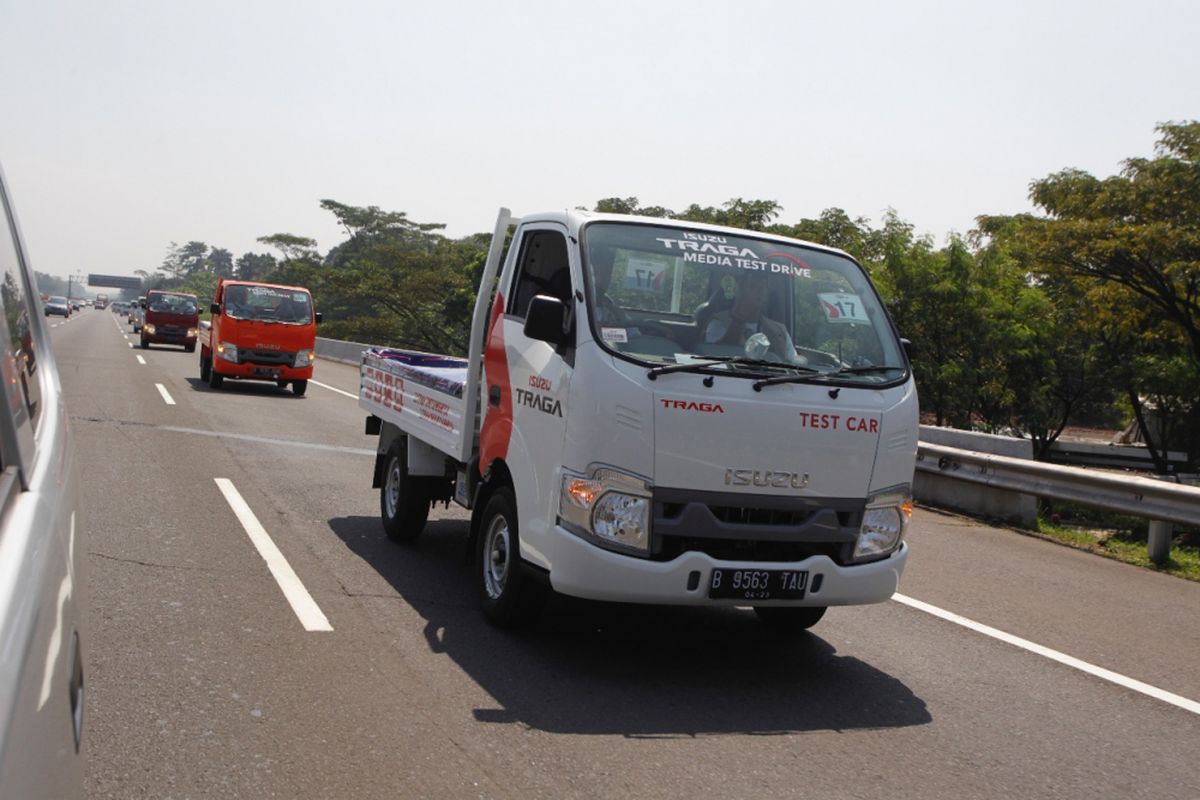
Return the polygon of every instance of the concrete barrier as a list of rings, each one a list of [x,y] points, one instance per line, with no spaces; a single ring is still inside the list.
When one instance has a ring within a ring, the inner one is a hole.
[[[935,506],[952,509],[966,514],[997,519],[1028,528],[1035,528],[1037,523],[1037,502],[1035,496],[979,485],[975,485],[951,478],[923,472],[918,470],[914,477],[913,493],[916,500]],[[1028,440],[961,430],[921,425],[919,439],[924,442],[980,452],[1032,460],[1032,442]]]
[[[359,365],[361,361],[361,355],[363,351],[375,346],[367,344],[316,337],[316,355],[321,358],[348,364]]]

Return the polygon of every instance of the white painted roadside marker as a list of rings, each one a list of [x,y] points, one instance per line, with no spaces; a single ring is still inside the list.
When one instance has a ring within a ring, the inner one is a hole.
[[[146,365],[146,362],[142,355],[136,355],[136,358],[139,364],[144,365]]]
[[[171,406],[176,405],[176,403],[168,392],[164,385],[160,383],[156,383],[155,385],[166,404]]]
[[[912,598],[896,593],[892,599],[900,603],[976,632],[1044,657],[1101,679],[1172,705],[1195,714],[1200,714],[1200,703],[1119,674],[1051,649]]]
[[[332,627],[287,561],[230,480],[223,478],[214,478],[215,482],[273,575],[303,627],[308,631],[333,631]]]
[[[358,395],[350,393],[332,386],[310,379],[309,383],[317,386],[343,395],[352,399],[358,400],[359,399]]]

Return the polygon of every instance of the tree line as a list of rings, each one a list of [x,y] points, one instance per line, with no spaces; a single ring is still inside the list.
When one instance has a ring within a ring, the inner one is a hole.
[[[1070,168],[1031,182],[1029,195],[1038,213],[979,216],[971,232],[952,235],[940,246],[890,209],[879,226],[836,207],[792,222],[781,221],[782,207],[774,200],[734,198],[719,206],[692,204],[681,210],[641,203],[637,197],[602,198],[593,210],[704,222],[789,236],[841,248],[860,261],[872,276],[900,333],[915,344],[913,363],[924,415],[935,424],[1013,434],[1031,439],[1040,459],[1068,424],[1114,427],[1136,420],[1159,472],[1168,472],[1167,450],[1186,452],[1190,471],[1200,468],[1200,155],[1200,122],[1161,123],[1153,156],[1128,158],[1117,175],[1101,178]],[[352,206],[328,199],[319,203],[338,220],[347,238],[322,255],[313,239],[281,232],[257,240],[276,253],[246,253],[235,260],[229,250],[200,243],[172,244],[156,272],[139,271],[145,285],[193,291],[204,300],[212,296],[218,276],[307,285],[325,316],[324,336],[420,350],[464,354],[467,349],[475,293],[491,234],[447,238],[442,224],[414,222],[403,212]]]

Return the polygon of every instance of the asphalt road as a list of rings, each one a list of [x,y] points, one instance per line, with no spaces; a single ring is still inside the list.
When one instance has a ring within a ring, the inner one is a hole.
[[[554,597],[538,627],[517,636],[491,629],[477,612],[464,556],[465,513],[438,509],[418,545],[398,548],[383,537],[370,478],[373,442],[363,431],[354,367],[321,361],[304,399],[265,384],[230,384],[215,392],[198,380],[198,356],[175,348],[132,349],[116,314],[90,310],[52,329],[82,468],[90,588],[85,732],[89,795],[95,798],[656,797],[989,798],[1200,798],[1195,750],[1200,734],[1200,586],[924,509],[916,513],[902,595],[1116,674],[1106,679],[897,600],[870,607],[832,609],[810,634],[780,635],[763,628],[749,612],[613,606]],[[215,479],[230,481],[333,630],[307,630]]]

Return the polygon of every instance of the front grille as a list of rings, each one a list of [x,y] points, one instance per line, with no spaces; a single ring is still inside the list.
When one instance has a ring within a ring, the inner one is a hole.
[[[656,488],[654,492],[654,513],[651,555],[652,559],[666,561],[690,551],[703,552],[716,559],[772,562],[794,562],[816,555],[824,555],[843,565],[847,563],[861,523],[864,504],[863,500],[749,494]]]
[[[287,366],[293,364],[295,357],[295,353],[269,350],[239,350],[239,358],[242,362],[275,366]]]

